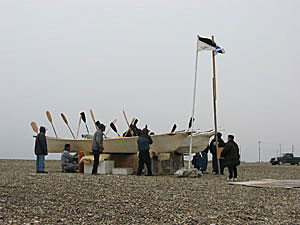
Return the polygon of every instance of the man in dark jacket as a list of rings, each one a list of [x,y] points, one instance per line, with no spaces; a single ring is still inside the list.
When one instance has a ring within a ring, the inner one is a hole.
[[[39,173],[48,173],[44,170],[45,168],[45,156],[48,155],[47,147],[47,143],[45,134],[46,132],[46,128],[42,126],[40,128],[40,133],[38,133],[38,134],[35,141],[35,155],[37,156],[36,163],[36,172]]]
[[[98,120],[95,124],[99,128],[95,133],[93,137],[92,148],[93,153],[94,157],[94,160],[92,173],[93,175],[97,175],[97,173],[99,162],[99,158],[100,154],[104,151],[103,140],[104,133],[103,133],[105,130],[105,125],[100,123]]]
[[[237,180],[237,167],[240,163],[240,158],[239,149],[238,145],[234,141],[234,136],[232,135],[228,135],[228,141],[225,145],[223,150],[221,154],[222,157],[224,157],[225,165],[225,167],[228,167],[229,173],[229,180],[234,179],[232,180]]]
[[[217,174],[219,173],[217,157],[216,140],[215,136],[214,139],[211,141],[209,146],[211,154],[212,154],[212,161],[213,173]],[[222,134],[219,132],[217,133],[218,139],[218,147],[224,147],[225,144],[222,138]],[[223,175],[224,169],[224,164],[223,160],[219,160],[220,165],[221,175]]]
[[[147,128],[144,128],[141,132],[139,138],[138,136],[137,144],[138,142],[139,160],[139,164],[138,168],[137,175],[140,176],[144,167],[144,164],[146,164],[148,173],[148,176],[152,176],[151,163],[150,155],[149,150],[150,150],[150,146],[153,142],[151,137],[148,135],[149,131]]]

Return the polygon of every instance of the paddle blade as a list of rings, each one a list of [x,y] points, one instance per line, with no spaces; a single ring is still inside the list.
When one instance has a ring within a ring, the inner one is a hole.
[[[36,123],[35,122],[31,122],[31,126],[34,132],[38,133],[38,128]]]
[[[138,122],[138,119],[135,119],[134,124],[132,125],[136,126]]]
[[[171,133],[175,132],[175,131],[177,127],[177,125],[175,123],[172,128]]]
[[[195,119],[194,117],[193,120],[191,116],[188,127],[189,130],[192,126],[192,124],[195,120]]]
[[[90,109],[90,113],[93,121],[95,122],[95,119],[94,114],[92,109]]]
[[[68,123],[67,119],[63,113],[61,113],[61,116],[65,123],[68,124]]]
[[[52,119],[51,115],[49,111],[46,111],[46,114],[48,119],[50,123],[52,123]]]
[[[85,124],[86,122],[86,117],[84,112],[81,112],[80,114],[82,119]]]
[[[113,122],[111,122],[110,124],[110,128],[111,127],[113,131],[117,133],[117,129]]]

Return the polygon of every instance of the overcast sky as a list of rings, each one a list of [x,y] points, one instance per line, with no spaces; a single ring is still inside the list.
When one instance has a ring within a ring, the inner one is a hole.
[[[80,111],[86,111],[90,129],[94,131],[88,109],[93,109],[97,119],[108,125],[113,119],[118,118],[117,126],[120,131],[125,130],[126,125],[122,115],[123,108],[127,113],[129,118],[138,117],[140,126],[146,125],[157,133],[169,132],[174,122],[178,124],[178,129],[185,129],[191,116],[196,42],[196,34],[206,37],[214,35],[216,42],[226,50],[226,54],[217,56],[216,60],[218,96],[217,100],[219,128],[224,129],[223,135],[234,134],[238,143],[242,149],[242,160],[258,161],[258,140],[262,141],[262,159],[266,161],[278,151],[281,143],[283,152],[289,152],[293,143],[296,155],[300,156],[300,141],[298,132],[300,125],[299,115],[300,105],[299,20],[299,1],[254,1],[161,1],[156,0],[146,1],[137,0],[117,1],[78,1],[0,0],[0,58],[1,138],[0,158],[16,158],[33,159],[33,132],[30,126],[31,121],[49,128],[47,135],[54,136],[45,114],[47,109],[51,112],[57,132],[60,137],[71,138],[70,133],[59,115],[62,111],[67,117],[70,125],[74,132],[77,127]],[[195,121],[196,128],[207,130],[213,128],[212,83],[212,67],[211,52],[200,52],[199,59]],[[82,125],[81,134],[85,131]]]

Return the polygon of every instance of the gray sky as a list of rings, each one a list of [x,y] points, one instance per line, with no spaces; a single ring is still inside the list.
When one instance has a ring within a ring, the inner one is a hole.
[[[71,137],[59,114],[65,113],[73,130],[76,130],[80,111],[85,111],[88,116],[89,128],[94,129],[88,112],[91,107],[97,119],[107,124],[114,119],[118,119],[117,126],[121,132],[127,127],[121,113],[124,108],[130,118],[137,117],[140,125],[146,124],[157,133],[168,132],[175,121],[180,129],[185,129],[191,114],[196,42],[196,34],[206,37],[214,35],[217,43],[226,49],[226,55],[217,55],[218,119],[219,128],[225,129],[224,136],[233,133],[242,149],[242,160],[257,161],[258,140],[262,141],[262,159],[267,160],[276,153],[282,143],[282,152],[290,152],[291,144],[295,144],[295,153],[300,156],[300,143],[298,132],[300,125],[298,117],[300,108],[299,97],[299,51],[299,1],[293,1],[162,1],[75,1],[1,0],[0,15],[0,68],[1,82],[0,86],[1,110],[1,145],[0,158],[34,158],[32,131],[29,122],[34,121],[49,128],[48,136],[54,135],[45,115],[46,110],[51,111],[55,126],[60,137]],[[213,128],[213,117],[211,79],[212,75],[211,54],[207,52],[200,52],[197,90],[196,127],[205,130]],[[80,132],[84,132],[83,125]]]

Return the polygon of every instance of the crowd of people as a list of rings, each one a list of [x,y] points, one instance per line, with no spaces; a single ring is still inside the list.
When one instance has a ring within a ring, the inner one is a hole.
[[[222,138],[222,134],[218,132],[216,137],[214,137],[210,143],[201,153],[197,153],[193,156],[192,163],[196,169],[200,170],[203,173],[207,173],[208,153],[209,151],[212,156],[212,173],[224,175],[224,170],[227,166],[229,174],[228,180],[232,180],[237,181],[237,167],[240,163],[240,159],[239,148],[234,139],[234,135],[229,135],[226,144]],[[218,142],[218,149],[220,149],[219,158],[218,153],[216,146]]]
[[[199,170],[203,173],[207,173],[208,157],[208,153],[210,152],[212,156],[212,172],[215,174],[219,174],[224,175],[224,168],[228,168],[229,175],[228,179],[233,180],[237,180],[237,167],[240,163],[240,159],[239,148],[235,141],[233,135],[229,135],[226,144],[222,138],[222,134],[218,132],[207,147],[201,152],[196,153],[193,157],[192,162],[195,168]],[[143,130],[138,129],[133,123],[128,131],[125,132],[125,136],[138,136],[137,140],[139,156],[139,163],[137,173],[138,177],[141,173],[146,163],[148,176],[152,175],[151,167],[150,146],[153,142],[148,130],[146,126]],[[48,173],[45,170],[45,157],[47,154],[46,128],[41,126],[35,142],[36,166],[36,173]],[[106,126],[98,121],[97,120],[96,125],[98,128],[93,137],[92,144],[92,151],[94,156],[94,160],[92,172],[93,175],[97,175],[100,154],[104,152],[103,137]],[[66,144],[61,156],[61,160],[62,172],[75,173],[78,169],[78,154],[71,154],[70,151],[71,147],[70,144]],[[222,149],[218,158],[217,144],[218,142],[218,149]]]

